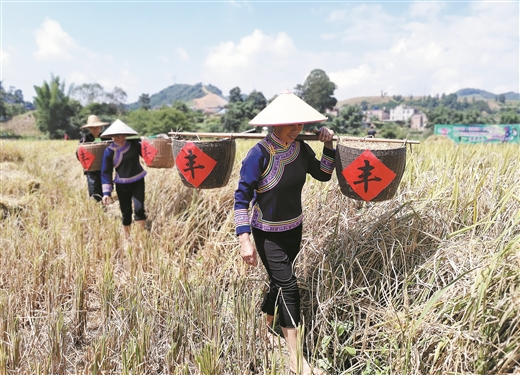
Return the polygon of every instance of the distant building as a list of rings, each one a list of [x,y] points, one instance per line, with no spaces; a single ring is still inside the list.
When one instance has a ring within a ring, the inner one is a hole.
[[[332,117],[338,117],[339,115],[340,110],[336,107],[335,107],[331,109],[326,109],[325,113],[326,115],[330,115]]]
[[[405,122],[409,120],[415,113],[415,109],[401,105],[400,105],[395,108],[391,110],[390,111],[390,121],[398,121]]]
[[[367,122],[370,122],[374,117],[381,121],[381,122],[389,119],[389,114],[386,110],[382,109],[375,108],[373,109],[362,112],[365,116]]]
[[[225,109],[222,107],[219,106],[215,107],[208,107],[201,109],[202,113],[206,115],[212,115],[217,114],[222,115],[220,114],[225,114]]]
[[[410,128],[415,130],[419,130],[423,131],[428,123],[426,115],[422,112],[417,110],[415,114],[411,116],[410,121]]]

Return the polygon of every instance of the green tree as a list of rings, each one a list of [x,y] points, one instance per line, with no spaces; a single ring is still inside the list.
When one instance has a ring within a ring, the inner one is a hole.
[[[439,106],[429,110],[425,111],[426,116],[428,119],[428,123],[426,127],[433,130],[435,124],[462,124],[464,120],[464,113],[444,106]]]
[[[459,102],[458,103],[458,98],[457,94],[451,93],[453,94],[445,95],[444,92],[441,96],[440,105],[443,105],[449,108],[457,110],[461,109],[461,106]]]
[[[140,95],[138,101],[140,105],[141,109],[145,110],[149,110],[151,108],[150,105],[150,98],[149,94],[144,93]]]
[[[515,111],[516,110],[511,109],[505,112],[501,113],[500,114],[499,123],[502,124],[520,124],[520,114]]]
[[[363,114],[360,107],[356,106],[345,105],[341,109],[339,115],[335,117],[329,127],[336,132],[345,134],[356,135],[360,135],[363,118]]]
[[[471,110],[463,113],[463,118],[462,123],[465,124],[485,124],[490,122],[481,116],[479,111],[477,110]]]
[[[233,132],[238,132],[250,129],[248,122],[254,117],[253,113],[258,113],[254,110],[253,101],[246,101],[244,102],[236,102],[228,104],[227,108],[226,113],[222,118],[222,126],[224,131]]]
[[[242,126],[243,121],[244,117],[244,112],[241,104],[236,102],[232,103],[230,102],[227,107],[225,115],[222,118],[222,126],[225,131],[232,132],[239,132]]]
[[[2,81],[0,81],[0,118],[5,119],[7,116],[7,108],[6,99],[6,93],[3,87]]]
[[[321,113],[325,113],[326,109],[331,109],[337,104],[337,99],[333,97],[334,92],[338,86],[332,82],[324,71],[320,69],[314,69],[306,79],[303,85],[298,84],[295,88],[297,95],[308,104]]]
[[[253,106],[253,108],[259,112],[264,109],[267,105],[267,101],[263,93],[255,90],[253,90],[249,95],[246,100],[247,101],[251,102]]]
[[[162,109],[151,111],[137,110],[129,112],[124,118],[124,122],[134,129],[141,135],[148,135],[167,134],[171,131],[193,131],[194,127],[186,114],[176,109],[167,107],[160,108]]]
[[[2,81],[0,81],[0,117],[4,120],[26,112],[27,112],[26,103],[24,102],[22,90],[17,89],[11,85],[8,92],[6,92],[2,85]]]
[[[189,120],[188,116],[184,113],[176,109],[166,107],[158,111],[152,111],[155,119],[147,128],[147,134],[168,134],[169,131],[192,131],[194,130]]]
[[[88,116],[94,114],[98,116],[102,121],[106,122],[111,123],[120,117],[120,113],[116,104],[110,103],[99,103],[95,102],[81,108],[76,113],[70,120],[71,124],[76,130],[76,131],[70,133],[71,138],[79,137],[81,132],[88,133],[88,130],[83,130],[79,128],[87,122]]]
[[[243,102],[243,100],[240,88],[238,87],[234,87],[234,88],[230,90],[229,99],[228,103],[234,103]]]
[[[190,110],[187,105],[187,104],[182,101],[178,100],[175,100],[172,104],[172,108],[184,113],[187,114],[191,111]]]
[[[378,137],[389,139],[401,139],[406,137],[405,133],[403,130],[403,128],[398,125],[394,123],[392,124],[386,124],[378,130]]]
[[[52,139],[62,138],[66,134],[74,133],[78,130],[71,124],[70,120],[82,106],[79,103],[69,98],[65,93],[65,82],[60,82],[60,78],[51,75],[51,79],[50,83],[44,82],[42,86],[34,86],[37,95],[35,99],[35,103],[37,108],[35,114],[37,126],[39,130],[47,134]]]
[[[245,101],[239,87],[236,87],[231,89],[225,115],[221,119],[221,125],[224,131],[233,132],[238,132],[250,129],[248,122],[267,105],[267,101],[262,93],[255,90],[252,91]]]
[[[113,91],[109,93],[105,93],[105,99],[107,103],[115,105],[120,115],[124,113],[125,109],[124,105],[127,99],[127,94],[123,89],[116,86]]]
[[[84,106],[88,105],[95,102],[103,102],[105,98],[105,92],[103,88],[100,84],[96,83],[86,83],[79,86],[72,87],[70,90],[70,97],[77,100]]]

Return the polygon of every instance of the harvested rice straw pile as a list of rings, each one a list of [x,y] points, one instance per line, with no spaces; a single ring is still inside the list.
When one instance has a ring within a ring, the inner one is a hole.
[[[342,140],[340,136],[338,144],[347,147],[358,149],[381,150],[385,150],[394,149],[398,148],[405,147],[406,143],[404,140],[402,143],[394,142],[386,142],[381,140],[375,141],[369,141],[362,139],[358,141],[352,140]]]

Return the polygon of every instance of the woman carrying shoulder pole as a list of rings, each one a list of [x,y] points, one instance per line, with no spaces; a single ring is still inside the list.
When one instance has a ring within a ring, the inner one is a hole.
[[[320,181],[330,181],[335,165],[335,152],[332,141],[334,132],[324,127],[319,130],[318,137],[324,144],[321,160],[317,159],[314,152],[308,144],[296,139],[304,124],[323,121],[327,119],[291,92],[281,94],[251,121],[251,126],[273,126],[273,133],[268,135],[251,149],[243,161],[237,190],[235,192],[234,212],[236,233],[239,239],[242,259],[248,264],[256,267],[258,255],[268,273],[270,286],[262,305],[262,310],[266,315],[266,325],[272,325],[276,308],[279,313],[279,319],[283,334],[289,349],[291,370],[299,375],[322,374],[320,370],[311,368],[297,344],[297,330],[300,323],[300,296],[293,264],[300,249],[302,237],[302,190],[308,174]]]
[[[120,120],[118,119],[106,129],[101,136],[103,138],[111,137],[114,142],[105,149],[103,157],[101,174],[103,194],[103,204],[106,205],[110,203],[110,199],[114,182],[120,206],[123,227],[126,237],[130,236],[130,231],[132,220],[132,212],[133,210],[135,222],[144,230],[146,217],[145,208],[145,177],[147,173],[143,168],[138,157],[141,157],[141,145],[139,140],[127,140],[127,136],[132,135],[137,135],[138,133]],[[113,178],[113,172],[115,168],[115,178]]]

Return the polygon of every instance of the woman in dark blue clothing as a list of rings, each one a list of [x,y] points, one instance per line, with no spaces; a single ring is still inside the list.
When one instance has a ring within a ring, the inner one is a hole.
[[[316,369],[312,370],[305,359],[301,362],[301,368],[297,369],[298,358],[302,354],[297,352],[297,328],[300,322],[300,297],[296,277],[293,271],[293,263],[300,250],[303,217],[301,193],[308,174],[320,181],[330,181],[335,164],[335,152],[332,141],[334,132],[326,128],[321,128],[317,138],[324,143],[321,160],[317,159],[313,150],[305,142],[296,139],[303,128],[303,124],[327,120],[327,119],[292,93],[283,93],[253,119],[249,124],[261,126],[273,126],[273,133],[268,135],[254,146],[243,160],[238,187],[235,193],[235,203],[234,208],[236,233],[239,238],[242,259],[248,264],[256,267],[258,254],[269,276],[270,286],[262,305],[262,310],[266,315],[266,322],[268,326],[272,325],[276,308],[278,309],[280,324],[289,349],[291,370],[303,374],[316,374],[321,372]],[[249,236],[252,232],[254,244]]]
[[[83,125],[80,129],[88,129],[89,133],[80,139],[80,144],[83,143],[96,142],[101,141],[100,136],[105,125],[109,123],[100,121],[96,115],[90,115],[87,120],[87,124]],[[87,184],[89,196],[93,198],[99,203],[102,199],[102,194],[101,171],[97,170],[98,171],[85,171],[84,174],[87,179]],[[78,155],[76,152],[76,158]]]
[[[126,235],[129,237],[132,220],[132,210],[134,214],[134,221],[144,229],[146,217],[145,208],[145,177],[147,173],[143,168],[139,159],[141,156],[141,145],[139,141],[135,140],[130,141],[125,138],[129,135],[137,135],[138,133],[127,125],[118,119],[100,136],[104,138],[111,137],[114,142],[105,149],[103,157],[101,174],[103,195],[103,204],[109,204],[114,182],[119,201],[123,227]],[[113,172],[114,168],[116,173],[113,179]]]

